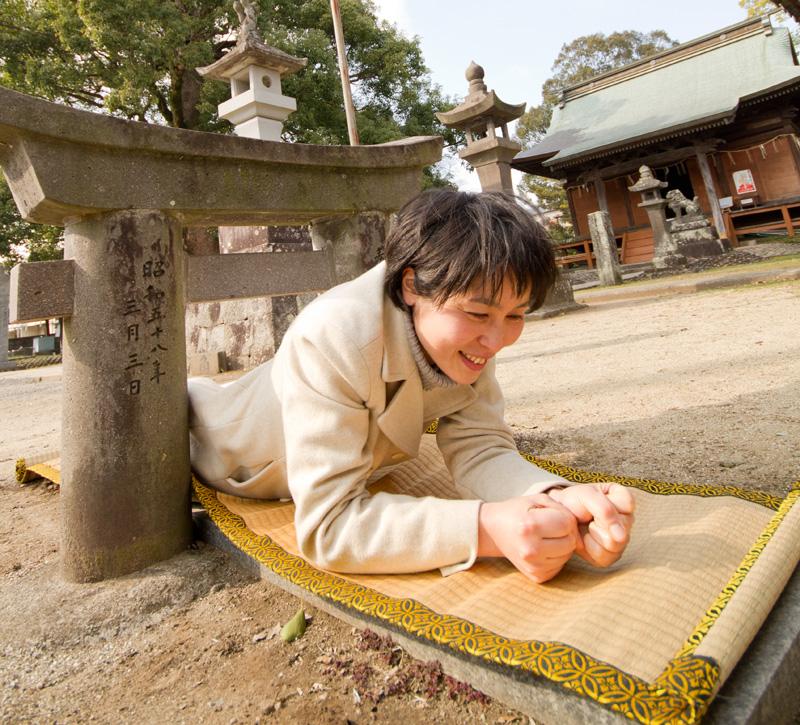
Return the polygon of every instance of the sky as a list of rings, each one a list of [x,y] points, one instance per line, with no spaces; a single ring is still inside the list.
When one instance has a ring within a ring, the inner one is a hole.
[[[507,103],[537,105],[541,100],[541,85],[551,74],[551,67],[562,45],[578,37],[597,32],[608,33],[625,30],[649,31],[660,29],[679,42],[688,41],[745,19],[746,13],[736,0],[672,0],[668,3],[649,0],[561,0],[557,2],[536,0],[374,0],[380,17],[394,24],[407,36],[418,36],[426,63],[436,84],[440,85],[446,94],[463,98],[468,86],[463,74],[472,59],[484,67],[486,85]],[[476,174],[464,171],[459,164],[453,166],[456,183],[463,189],[479,190]]]

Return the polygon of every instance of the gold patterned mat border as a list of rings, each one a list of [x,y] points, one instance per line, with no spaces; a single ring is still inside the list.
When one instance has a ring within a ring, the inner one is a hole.
[[[732,496],[777,511],[784,499],[761,491],[744,489],[733,486],[700,485],[677,482],[666,482],[653,479],[641,479],[579,469],[525,453],[520,453],[525,459],[541,468],[561,476],[573,482],[586,483],[612,481],[658,495],[690,495],[704,497]]]
[[[393,598],[328,572],[318,570],[302,558],[290,554],[265,535],[257,535],[248,529],[243,519],[229,510],[217,499],[216,492],[194,480],[195,493],[214,523],[233,544],[271,571],[309,592],[408,633],[469,656],[542,677],[640,723],[698,723],[703,716],[719,684],[720,669],[716,662],[693,654],[800,495],[800,484],[778,505],[778,509],[717,599],[684,645],[653,683],[646,682],[573,647],[558,642],[528,641],[505,638],[461,618],[439,614],[412,599]],[[653,482],[615,477],[621,482],[648,490]],[[707,487],[695,487],[705,492],[693,495],[732,495],[705,491]],[[599,475],[579,471],[590,480]],[[667,488],[659,487],[658,493],[670,495]],[[671,493],[684,493],[676,489]]]
[[[776,511],[704,617],[660,675],[651,684],[564,643],[504,638],[458,617],[439,614],[412,599],[396,599],[316,568],[306,561],[285,551],[267,536],[252,533],[241,518],[227,509],[217,498],[216,492],[193,479],[194,490],[214,523],[238,547],[268,569],[307,591],[401,630],[469,656],[542,677],[570,691],[589,698],[639,723],[699,723],[712,699],[720,678],[720,668],[714,660],[693,655],[713,626],[785,518],[800,497],[800,482],[794,485],[786,499],[730,486],[711,486],[674,483],[589,472],[523,453],[528,461],[575,482],[614,481],[659,495],[733,496]],[[16,479],[21,484],[42,477],[59,485],[61,481],[58,456],[51,454],[16,461]]]
[[[678,658],[693,654],[733,596],[775,533],[790,511],[800,498],[800,482],[797,482],[781,504],[777,512],[770,520],[715,601],[709,608],[700,622],[676,656]]]
[[[45,461],[36,462],[23,458],[17,459],[15,466],[15,479],[18,484],[22,485],[42,478],[50,481],[55,484],[60,486],[61,482],[61,475],[59,465],[59,458],[55,457]]]
[[[519,452],[525,459],[539,467],[574,482],[584,483],[612,481],[658,495],[689,495],[705,497],[730,496],[761,505],[777,511],[783,499],[765,492],[744,489],[733,486],[698,485],[679,482],[666,482],[653,479],[644,479],[621,476],[576,468],[524,452]],[[435,434],[438,428],[438,420],[434,420],[427,425],[425,432],[429,434]]]

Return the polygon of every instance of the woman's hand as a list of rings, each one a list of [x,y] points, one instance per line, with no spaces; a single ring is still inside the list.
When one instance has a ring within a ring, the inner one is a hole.
[[[523,574],[537,583],[542,583],[552,578],[558,573],[581,544],[576,517],[564,506],[546,494],[538,494],[531,496],[518,497],[499,502],[486,502],[481,505],[479,517],[479,531],[478,556],[504,556]]]
[[[628,488],[615,483],[600,483],[589,485],[576,485],[561,489],[551,490],[548,495],[562,504],[572,513],[579,523],[579,531],[581,542],[576,550],[579,555],[592,565],[600,567],[608,567],[619,559],[628,544],[634,517],[635,501]]]

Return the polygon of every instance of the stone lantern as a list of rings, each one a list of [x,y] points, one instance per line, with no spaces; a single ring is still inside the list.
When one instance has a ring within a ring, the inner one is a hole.
[[[510,139],[507,124],[521,116],[525,109],[525,103],[514,105],[505,103],[498,98],[493,90],[489,92],[484,81],[484,69],[472,61],[464,74],[469,82],[468,95],[462,104],[449,111],[435,114],[445,126],[462,130],[466,133],[467,147],[459,152],[459,156],[470,163],[476,169],[483,191],[513,191],[510,162],[522,148],[520,144]]]
[[[295,57],[264,43],[256,27],[256,12],[250,0],[235,0],[234,6],[241,22],[235,47],[212,65],[196,69],[201,76],[229,82],[231,87],[231,98],[218,106],[220,117],[231,122],[237,135],[264,140],[281,141],[283,123],[297,107],[295,99],[282,94],[281,85],[282,77],[296,72],[306,66],[308,59]]]
[[[507,124],[523,115],[526,104],[510,105],[500,100],[493,90],[489,91],[484,81],[484,69],[472,61],[464,74],[469,83],[468,94],[463,103],[449,111],[435,114],[445,126],[466,131],[467,147],[459,151],[459,156],[471,164],[476,171],[483,191],[500,191],[514,194],[510,163],[523,146],[510,139]],[[570,281],[566,276],[559,275],[554,285],[548,293],[544,304],[534,315],[538,317],[546,317],[583,307],[575,301]]]
[[[644,165],[639,168],[640,178],[633,186],[628,187],[629,191],[641,193],[642,201],[637,205],[646,210],[654,236],[654,249],[653,266],[657,268],[675,267],[686,263],[686,257],[678,252],[678,246],[668,230],[665,211],[668,201],[661,196],[661,190],[669,185],[665,182],[659,181],[648,166]]]

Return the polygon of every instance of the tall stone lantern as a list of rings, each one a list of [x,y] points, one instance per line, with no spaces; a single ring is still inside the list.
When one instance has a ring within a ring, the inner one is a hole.
[[[235,46],[212,65],[195,69],[201,76],[229,83],[232,97],[218,106],[219,116],[231,122],[237,135],[258,140],[281,142],[284,121],[297,109],[297,100],[282,94],[282,78],[306,67],[307,59],[296,57],[265,44],[257,26],[257,12],[252,0],[232,0],[240,23]],[[200,374],[215,370],[220,353],[224,353],[225,365],[240,367],[261,362],[272,355],[298,309],[296,295],[282,295],[268,298],[228,300],[213,304],[200,303],[188,306],[186,318],[190,374]],[[305,230],[259,226],[239,227],[219,226],[218,244],[201,230],[188,230],[192,240],[190,249],[193,254],[211,254],[262,249],[280,235],[303,238]],[[253,320],[269,320],[268,324],[255,324]]]
[[[511,105],[500,100],[493,90],[489,91],[484,81],[485,70],[472,60],[464,75],[469,82],[468,94],[463,103],[449,111],[435,114],[445,126],[465,131],[467,147],[459,151],[459,156],[471,164],[476,171],[483,191],[498,191],[514,193],[510,163],[523,146],[510,138],[507,124],[521,116],[526,104]],[[570,279],[560,274],[548,293],[543,306],[533,314],[538,317],[546,317],[583,307],[575,301]]]
[[[499,99],[493,90],[489,91],[484,81],[484,69],[472,61],[464,74],[469,82],[468,94],[463,103],[449,111],[435,114],[445,126],[466,131],[467,147],[459,151],[459,156],[470,163],[476,170],[483,190],[513,192],[510,162],[523,147],[509,137],[507,124],[521,116],[525,109],[525,103],[514,105],[505,103]]]
[[[231,122],[237,135],[264,140],[281,141],[283,123],[297,107],[295,99],[282,94],[281,81],[284,76],[297,72],[306,66],[307,59],[293,56],[264,43],[257,29],[255,8],[250,0],[235,0],[234,6],[241,23],[235,47],[211,65],[196,69],[201,76],[229,82],[232,97],[218,106],[220,117]]]
[[[633,186],[628,187],[629,191],[640,193],[643,201],[637,205],[646,210],[654,236],[654,248],[653,267],[662,268],[679,266],[686,263],[686,257],[678,252],[678,245],[668,230],[665,211],[668,201],[661,196],[661,190],[668,186],[667,182],[663,182],[654,177],[651,169],[645,165],[639,168],[640,178]]]

